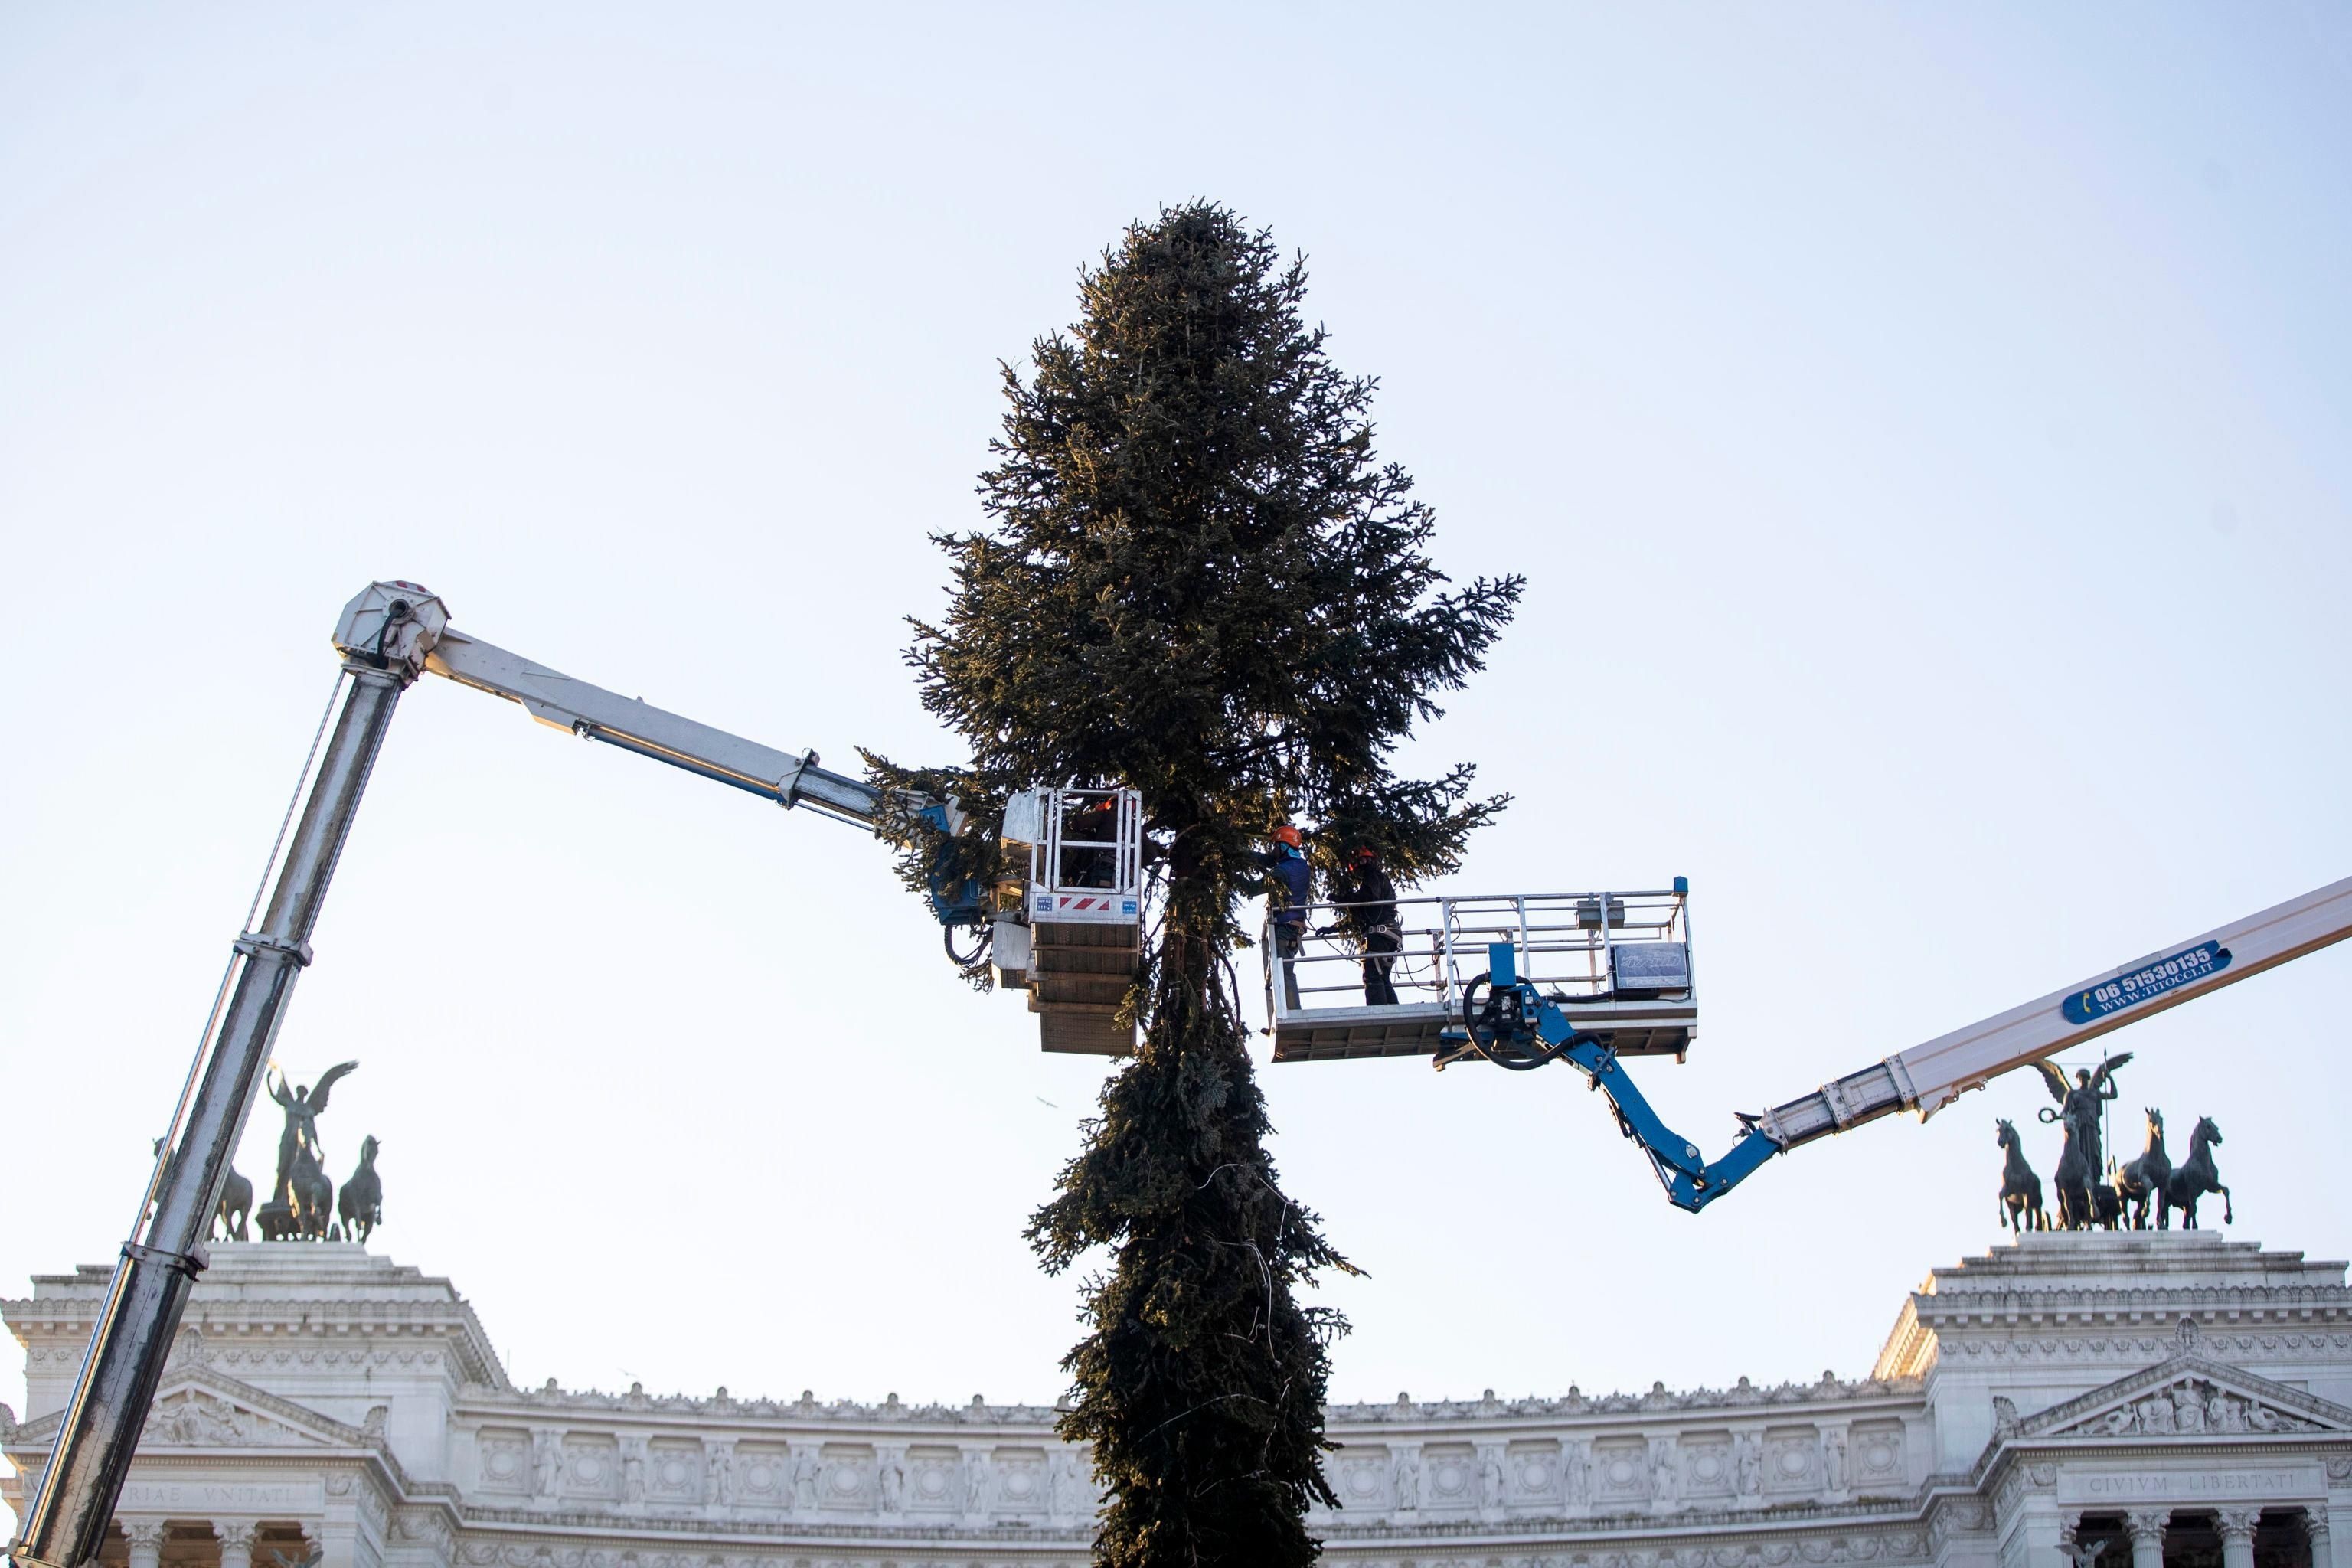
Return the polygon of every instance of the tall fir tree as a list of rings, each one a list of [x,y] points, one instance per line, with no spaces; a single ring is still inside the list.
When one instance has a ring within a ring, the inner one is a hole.
[[[1287,817],[1312,825],[1318,860],[1370,845],[1402,881],[1452,869],[1467,836],[1505,803],[1471,796],[1471,767],[1416,780],[1391,772],[1392,749],[1471,673],[1514,611],[1520,579],[1480,580],[1452,593],[1427,554],[1434,520],[1402,467],[1375,460],[1368,407],[1376,382],[1339,372],[1301,315],[1306,270],[1220,205],[1199,202],[1137,225],[1082,278],[1080,321],[1034,344],[1032,374],[1003,369],[1008,413],[980,488],[990,527],[940,540],[953,560],[953,601],[942,623],[919,623],[910,656],[927,706],[969,742],[969,769],[910,771],[870,757],[877,780],[960,795],[987,823],[1014,789],[1064,778],[1123,783],[1141,792],[1154,887],[1143,963],[1129,998],[1141,1035],[1027,1236],[1053,1273],[1108,1247],[1108,1267],[1088,1279],[1085,1336],[1064,1362],[1077,1392],[1060,1430],[1090,1445],[1106,1502],[1096,1560],[1117,1568],[1306,1564],[1317,1554],[1303,1517],[1312,1500],[1334,1502],[1318,1468],[1330,1342],[1345,1322],[1294,1297],[1320,1269],[1350,1268],[1282,1188],[1264,1144],[1270,1129],[1248,1056],[1234,955],[1250,945],[1241,906],[1263,887],[1266,837]],[[949,850],[984,873],[994,847],[983,832]],[[906,868],[919,881],[932,853],[908,830]]]

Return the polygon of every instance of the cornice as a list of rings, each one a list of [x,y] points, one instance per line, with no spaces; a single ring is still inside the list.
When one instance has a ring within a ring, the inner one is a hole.
[[[1925,1388],[1920,1379],[1825,1379],[1757,1387],[1744,1378],[1731,1389],[1699,1389],[1586,1396],[1575,1389],[1559,1397],[1339,1404],[1326,1406],[1327,1425],[1338,1439],[1353,1431],[1384,1442],[1413,1436],[1460,1437],[1465,1428],[1495,1435],[1626,1428],[1648,1423],[1686,1426],[1701,1418],[1728,1422],[1869,1415],[1918,1409]],[[614,1429],[670,1429],[714,1438],[768,1436],[821,1427],[829,1437],[867,1433],[885,1442],[967,1433],[1030,1432],[1050,1441],[1062,1407],[1027,1405],[868,1403],[846,1400],[734,1399],[723,1390],[710,1397],[564,1390],[551,1385],[525,1391],[461,1388],[457,1418],[465,1423],[544,1426],[553,1422],[581,1422]]]
[[[1926,1376],[1947,1351],[1973,1342],[1969,1354],[2050,1352],[1985,1351],[1987,1342],[2026,1343],[2055,1339],[2078,1346],[2086,1335],[2132,1345],[2131,1330],[2164,1332],[2187,1317],[2210,1331],[2243,1327],[2282,1332],[2352,1329],[2352,1290],[2345,1285],[2346,1265],[2195,1231],[2033,1234],[1931,1274],[1905,1301],[1873,1367],[1878,1376]]]
[[[724,1388],[707,1397],[677,1394],[653,1395],[637,1388],[617,1394],[600,1390],[563,1390],[551,1381],[540,1388],[524,1390],[468,1384],[459,1389],[459,1417],[530,1424],[559,1417],[588,1416],[608,1423],[687,1426],[699,1432],[718,1422],[752,1427],[772,1422],[856,1426],[892,1431],[925,1426],[1034,1426],[1049,1431],[1065,1407],[1026,1405],[991,1405],[977,1399],[966,1405],[901,1403],[894,1394],[877,1405],[845,1399],[820,1402],[805,1392],[798,1400],[732,1398]]]
[[[834,1541],[932,1546],[973,1542],[1083,1543],[1093,1537],[1093,1521],[1056,1522],[969,1524],[959,1516],[940,1515],[939,1524],[910,1523],[903,1513],[887,1522],[793,1519],[715,1521],[703,1518],[466,1507],[461,1510],[463,1533],[477,1540],[511,1532],[537,1546],[599,1546],[656,1538],[684,1537],[718,1545],[755,1547],[798,1541]],[[457,1562],[472,1562],[461,1551]]]
[[[1588,1397],[1572,1386],[1568,1395],[1498,1401],[1490,1394],[1482,1400],[1334,1405],[1326,1407],[1328,1425],[1393,1430],[1405,1426],[1444,1426],[1459,1423],[1481,1423],[1503,1431],[1538,1424],[1545,1427],[1626,1426],[1628,1417],[1684,1423],[1701,1416],[1731,1420],[1800,1412],[1819,1416],[1823,1405],[1872,1414],[1889,1407],[1916,1406],[1924,1395],[1924,1384],[1916,1378],[1841,1380],[1827,1375],[1820,1381],[1756,1387],[1744,1376],[1733,1388],[1668,1391],[1659,1383],[1646,1394],[1612,1394]]]
[[[356,1342],[390,1350],[396,1359],[411,1345],[435,1344],[447,1350],[450,1380],[504,1389],[509,1386],[505,1370],[474,1310],[446,1279],[367,1252],[356,1244],[226,1243],[213,1246],[213,1266],[198,1279],[182,1320],[227,1353],[258,1340],[270,1354],[286,1348],[345,1348]],[[32,1297],[0,1300],[0,1316],[34,1362],[44,1360],[49,1347],[35,1341],[67,1342],[76,1363],[112,1280],[111,1265],[80,1265],[70,1274],[34,1276]]]

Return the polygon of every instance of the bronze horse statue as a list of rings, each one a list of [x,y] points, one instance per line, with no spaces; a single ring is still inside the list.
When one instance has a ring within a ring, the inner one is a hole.
[[[294,1237],[308,1240],[324,1239],[332,1215],[333,1185],[320,1165],[316,1156],[307,1146],[297,1151],[289,1176],[288,1195],[292,1208]]]
[[[2198,1228],[2197,1205],[2201,1195],[2218,1191],[2224,1198],[2224,1224],[2233,1224],[2230,1189],[2220,1181],[2210,1150],[2224,1142],[2218,1127],[2210,1117],[2200,1117],[2192,1132],[2189,1156],[2170,1175],[2165,1191],[2170,1205],[2183,1212],[2183,1229]]]
[[[2043,1205],[2042,1183],[2023,1156],[2021,1140],[2011,1121],[1997,1118],[1997,1146],[2005,1151],[2005,1161],[1999,1201],[2001,1222],[2016,1233],[2050,1228]]]
[[[251,1182],[232,1168],[227,1173],[221,1196],[215,1209],[215,1228],[218,1238],[241,1242],[248,1239],[247,1222],[252,1209],[253,1191]]]
[[[2169,1229],[2170,1200],[2167,1190],[2173,1168],[2164,1143],[2164,1124],[2160,1110],[2146,1107],[2147,1140],[2144,1154],[2124,1165],[2115,1184],[2117,1194],[2131,1207],[2130,1225],[2133,1229],[2148,1229],[2148,1209],[2152,1200],[2157,1209],[2155,1229]]]
[[[2059,1228],[2073,1230],[2093,1228],[2096,1220],[2091,1192],[2095,1171],[2078,1139],[2076,1123],[2065,1121],[2062,1152],[2052,1180],[2058,1198]],[[2041,1114],[2047,1120],[2055,1120],[2046,1109]]]
[[[371,1134],[362,1139],[360,1165],[342,1185],[337,1202],[342,1234],[346,1238],[365,1244],[375,1226],[382,1223],[380,1178],[373,1165],[380,1145],[377,1138]]]
[[[2125,1203],[2116,1185],[2117,1173],[2114,1161],[2109,1159],[2105,1179],[2093,1184],[2090,1190],[2095,1225],[2109,1230],[2126,1229]]]

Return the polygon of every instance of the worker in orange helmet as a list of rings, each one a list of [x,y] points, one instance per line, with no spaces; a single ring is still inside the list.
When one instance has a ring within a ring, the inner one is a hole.
[[[1273,910],[1271,926],[1276,955],[1280,963],[1286,1007],[1292,1012],[1301,1006],[1295,968],[1307,927],[1307,907],[1311,901],[1311,868],[1303,852],[1303,837],[1296,826],[1286,823],[1274,830],[1269,899]]]

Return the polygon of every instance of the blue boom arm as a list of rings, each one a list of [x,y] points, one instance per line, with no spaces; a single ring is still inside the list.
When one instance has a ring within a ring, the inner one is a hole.
[[[1622,1134],[1643,1150],[1672,1204],[1695,1214],[1780,1152],[1783,1146],[1746,1116],[1746,1132],[1721,1159],[1706,1162],[1697,1146],[1666,1126],[1612,1052],[1590,1034],[1577,1032],[1561,1009],[1517,977],[1516,950],[1510,942],[1489,945],[1489,973],[1469,987],[1463,1028],[1447,1031],[1439,1066],[1475,1053],[1500,1066],[1522,1071],[1564,1060],[1585,1074],[1591,1087],[1608,1095]],[[1482,983],[1489,988],[1482,1004],[1475,995]]]

